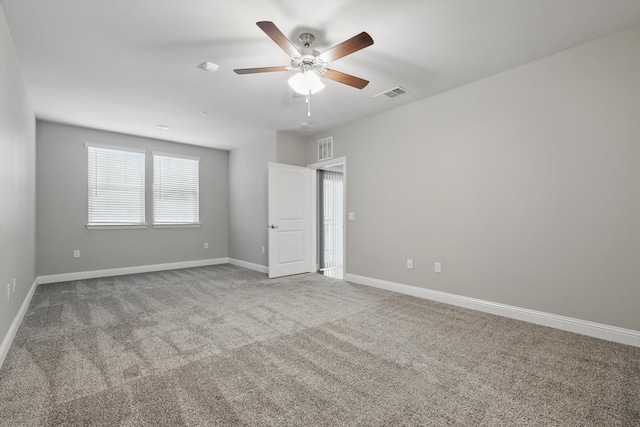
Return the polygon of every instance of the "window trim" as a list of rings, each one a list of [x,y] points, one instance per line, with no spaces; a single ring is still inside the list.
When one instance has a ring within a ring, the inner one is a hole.
[[[197,228],[199,227],[203,224],[199,222],[197,223],[153,223],[152,226],[154,228]]]
[[[160,156],[169,157],[180,158],[190,160],[194,160],[200,162],[201,158],[196,156],[191,156],[179,154],[155,151],[151,151],[152,156]]]
[[[90,230],[103,229],[146,229],[148,226],[147,222],[143,224],[86,224],[85,227]]]
[[[146,155],[147,150],[120,146],[104,144],[85,142],[85,147],[92,147],[109,149],[116,150],[134,152],[144,154]]]

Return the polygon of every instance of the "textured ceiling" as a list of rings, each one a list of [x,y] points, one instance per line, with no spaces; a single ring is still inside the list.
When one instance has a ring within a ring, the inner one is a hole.
[[[535,60],[640,23],[640,1],[536,0],[502,1],[483,0],[437,1],[331,1],[221,0],[217,1],[117,0],[0,0],[16,47],[36,116],[41,119],[218,148],[230,149],[279,131],[308,135],[399,106]],[[234,74],[233,68],[289,65],[289,57],[254,24],[263,20],[273,21],[296,46],[301,32],[311,32],[317,37],[313,47],[321,52],[363,31],[369,32],[376,44],[330,64],[330,67],[371,81],[363,91],[325,79],[326,89],[312,97],[312,116],[307,118],[304,98],[294,98],[287,84],[288,72],[241,75]],[[392,101],[373,96],[399,85],[412,93]],[[206,60],[221,66],[215,74],[203,71],[196,66]],[[159,124],[170,126],[169,131],[157,129]]]

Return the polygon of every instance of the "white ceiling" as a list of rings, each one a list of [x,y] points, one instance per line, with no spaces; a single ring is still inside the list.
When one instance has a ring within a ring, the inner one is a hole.
[[[41,119],[228,150],[278,131],[308,135],[396,107],[532,61],[640,23],[640,0],[467,0],[383,1],[193,0],[0,0],[16,47],[36,116]],[[296,46],[300,32],[310,31],[317,37],[313,47],[321,52],[363,31],[369,32],[376,44],[330,64],[333,68],[371,81],[363,91],[325,79],[326,89],[312,97],[312,116],[307,119],[304,98],[293,98],[287,83],[289,72],[237,75],[232,69],[290,64],[287,55],[254,24],[264,20],[273,21]],[[399,99],[387,102],[372,96],[399,85],[412,92]],[[205,60],[220,65],[218,72],[208,73],[196,67]],[[159,124],[170,126],[168,131],[157,129]],[[303,122],[310,123],[307,129],[300,128]]]

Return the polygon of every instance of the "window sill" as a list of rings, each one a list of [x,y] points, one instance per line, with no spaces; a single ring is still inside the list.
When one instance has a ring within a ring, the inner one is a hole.
[[[147,228],[147,224],[86,224],[86,228],[91,230],[94,229],[142,229]]]
[[[197,228],[201,226],[201,223],[196,223],[184,224],[178,223],[174,224],[170,224],[166,223],[168,224],[153,224],[153,228]]]

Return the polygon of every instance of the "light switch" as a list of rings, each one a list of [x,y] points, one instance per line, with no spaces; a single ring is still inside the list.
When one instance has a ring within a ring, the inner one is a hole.
[[[355,220],[355,213],[353,212],[349,212],[348,215],[348,220],[352,221]]]

